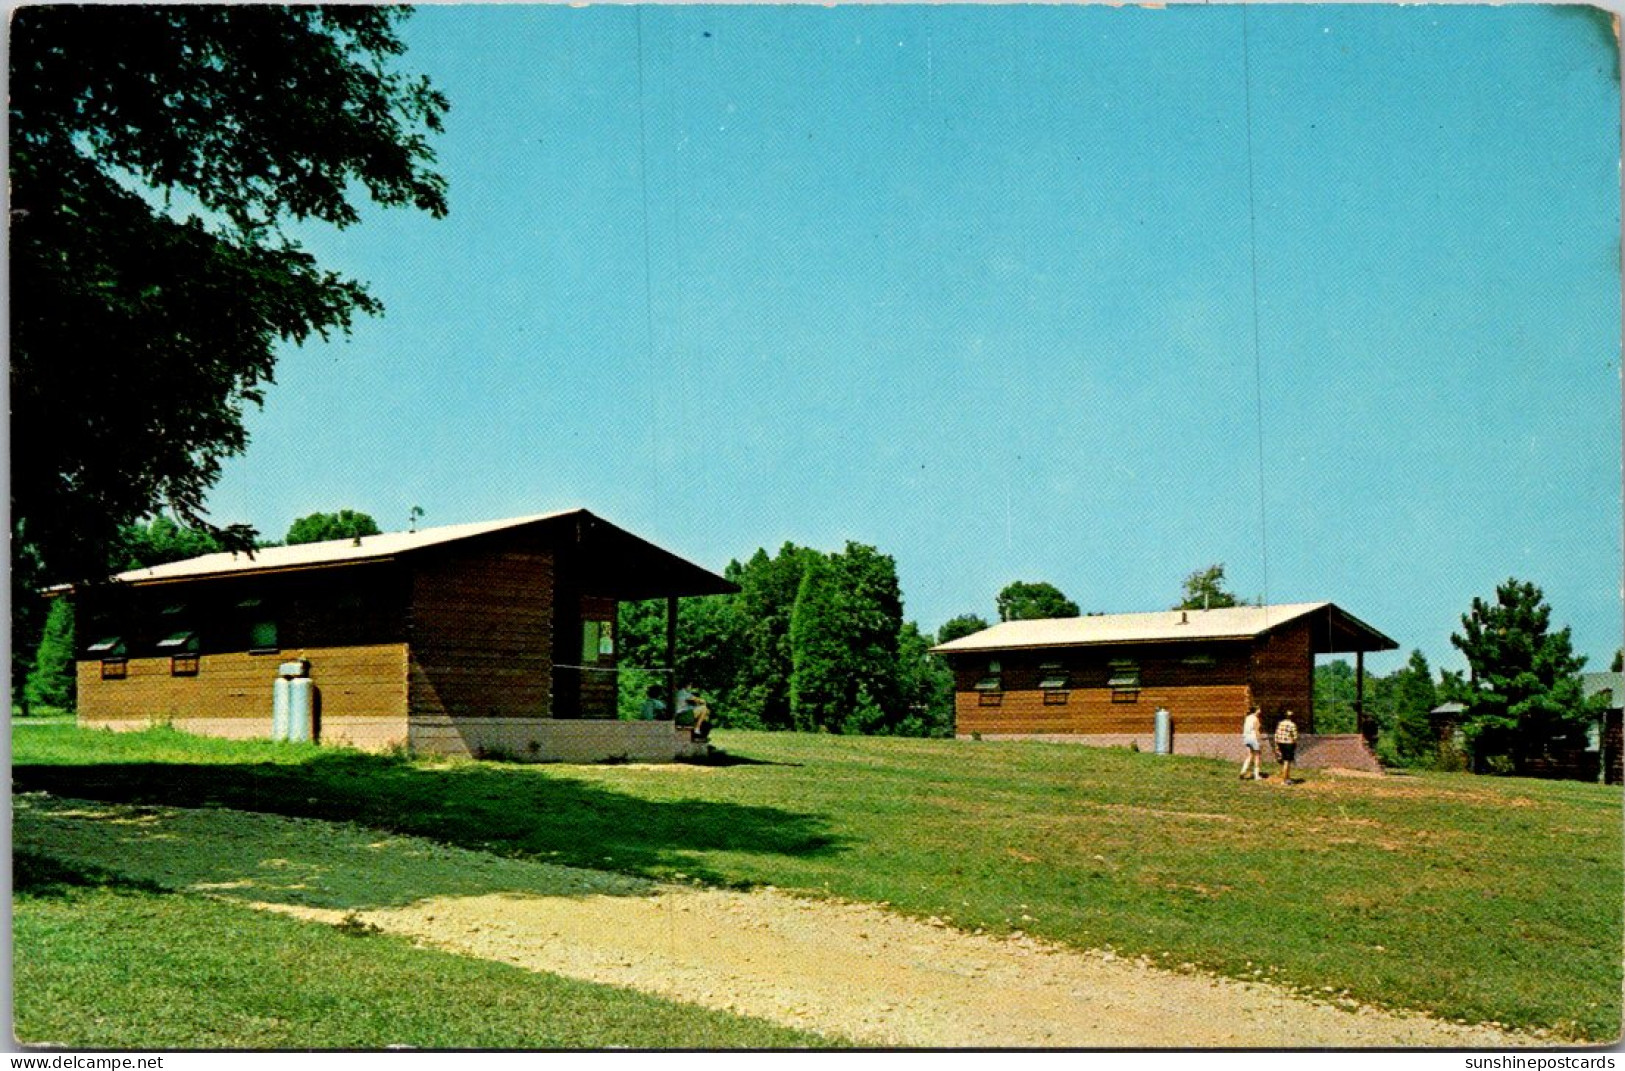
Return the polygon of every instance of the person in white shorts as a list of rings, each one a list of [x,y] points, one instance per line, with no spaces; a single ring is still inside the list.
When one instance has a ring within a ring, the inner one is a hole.
[[[1243,727],[1243,742],[1246,753],[1241,769],[1240,778],[1245,781],[1250,776],[1256,780],[1262,779],[1261,766],[1261,712],[1259,707],[1254,706],[1245,717]]]

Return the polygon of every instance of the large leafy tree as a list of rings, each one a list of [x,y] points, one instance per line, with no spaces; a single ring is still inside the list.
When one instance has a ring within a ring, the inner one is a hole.
[[[293,522],[284,538],[287,545],[296,545],[380,534],[380,529],[375,520],[369,514],[349,509],[342,509],[334,513],[319,512],[300,517]]]
[[[1474,597],[1470,612],[1462,616],[1462,632],[1452,634],[1451,641],[1468,660],[1471,681],[1462,728],[1468,744],[1480,759],[1494,760],[1504,756],[1516,770],[1547,753],[1552,745],[1567,742],[1583,733],[1595,715],[1582,696],[1580,674],[1586,659],[1573,653],[1569,628],[1551,630],[1551,609],[1537,585],[1512,578],[1498,586],[1493,602]]]
[[[207,529],[189,527],[178,523],[170,517],[161,514],[146,522],[128,525],[121,529],[110,564],[112,572],[149,567],[218,552],[223,549],[221,542]]]
[[[1225,566],[1221,563],[1216,563],[1188,574],[1182,583],[1182,601],[1173,609],[1213,609],[1238,606],[1239,600],[1225,585]]]
[[[1076,617],[1080,614],[1079,606],[1068,598],[1053,584],[1046,582],[1014,581],[1001,590],[996,598],[996,607],[1000,621]]]
[[[933,641],[913,621],[905,621],[898,635],[898,670],[897,689],[901,715],[893,730],[899,735],[938,737],[948,737],[954,734],[953,674],[943,659],[929,652]]]
[[[936,637],[937,643],[942,644],[987,629],[990,623],[976,614],[961,614],[950,619],[941,626]]]
[[[446,213],[445,189],[426,136],[440,129],[448,101],[424,78],[395,71],[403,7],[40,5],[18,9],[12,20],[10,100],[13,577],[25,591],[41,578],[88,579],[104,567],[122,526],[167,507],[187,526],[205,526],[204,502],[224,459],[244,450],[243,406],[260,403],[280,344],[348,330],[356,313],[375,314],[382,308],[361,283],[322,268],[285,228],[308,220],[344,227],[359,221],[358,200]]]

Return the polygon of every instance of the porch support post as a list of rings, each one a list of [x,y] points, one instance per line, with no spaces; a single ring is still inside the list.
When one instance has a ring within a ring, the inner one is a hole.
[[[1356,701],[1357,731],[1369,742],[1374,734],[1369,732],[1364,705],[1364,687],[1363,648],[1356,648]]]
[[[666,664],[669,668],[665,691],[667,718],[675,719],[677,684],[675,673],[675,663],[678,605],[678,596],[667,596],[665,659]]]

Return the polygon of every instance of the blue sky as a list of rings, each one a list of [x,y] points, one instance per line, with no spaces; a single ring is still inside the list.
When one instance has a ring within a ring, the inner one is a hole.
[[[451,189],[448,219],[377,209],[350,231],[301,234],[327,266],[366,280],[389,310],[342,341],[287,350],[245,456],[228,464],[212,513],[279,537],[295,515],[356,507],[399,529],[416,503],[436,525],[581,505],[713,568],[787,540],[831,550],[856,539],[896,556],[908,614],[930,630],[960,611],[992,616],[994,595],[1010,579],[1051,580],[1089,611],[1166,609],[1190,570],[1223,561],[1237,592],[1278,602],[1329,599],[1448,668],[1464,664],[1447,640],[1472,599],[1511,575],[1537,583],[1598,669],[1621,638],[1619,91],[1613,43],[1591,16],[1541,7],[1272,7],[1248,11],[1235,7],[428,7],[406,25],[408,67],[428,73],[453,101],[438,155]]]

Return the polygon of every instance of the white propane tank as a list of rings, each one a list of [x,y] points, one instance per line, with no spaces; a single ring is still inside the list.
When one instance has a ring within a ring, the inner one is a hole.
[[[1158,708],[1154,715],[1154,749],[1156,754],[1162,755],[1171,754],[1171,713],[1165,708]]]
[[[312,740],[314,687],[313,682],[309,677],[298,677],[289,681],[289,706],[288,739],[299,742],[308,742]]]
[[[271,739],[278,741],[288,740],[289,731],[290,679],[278,675],[273,685],[273,705]]]

